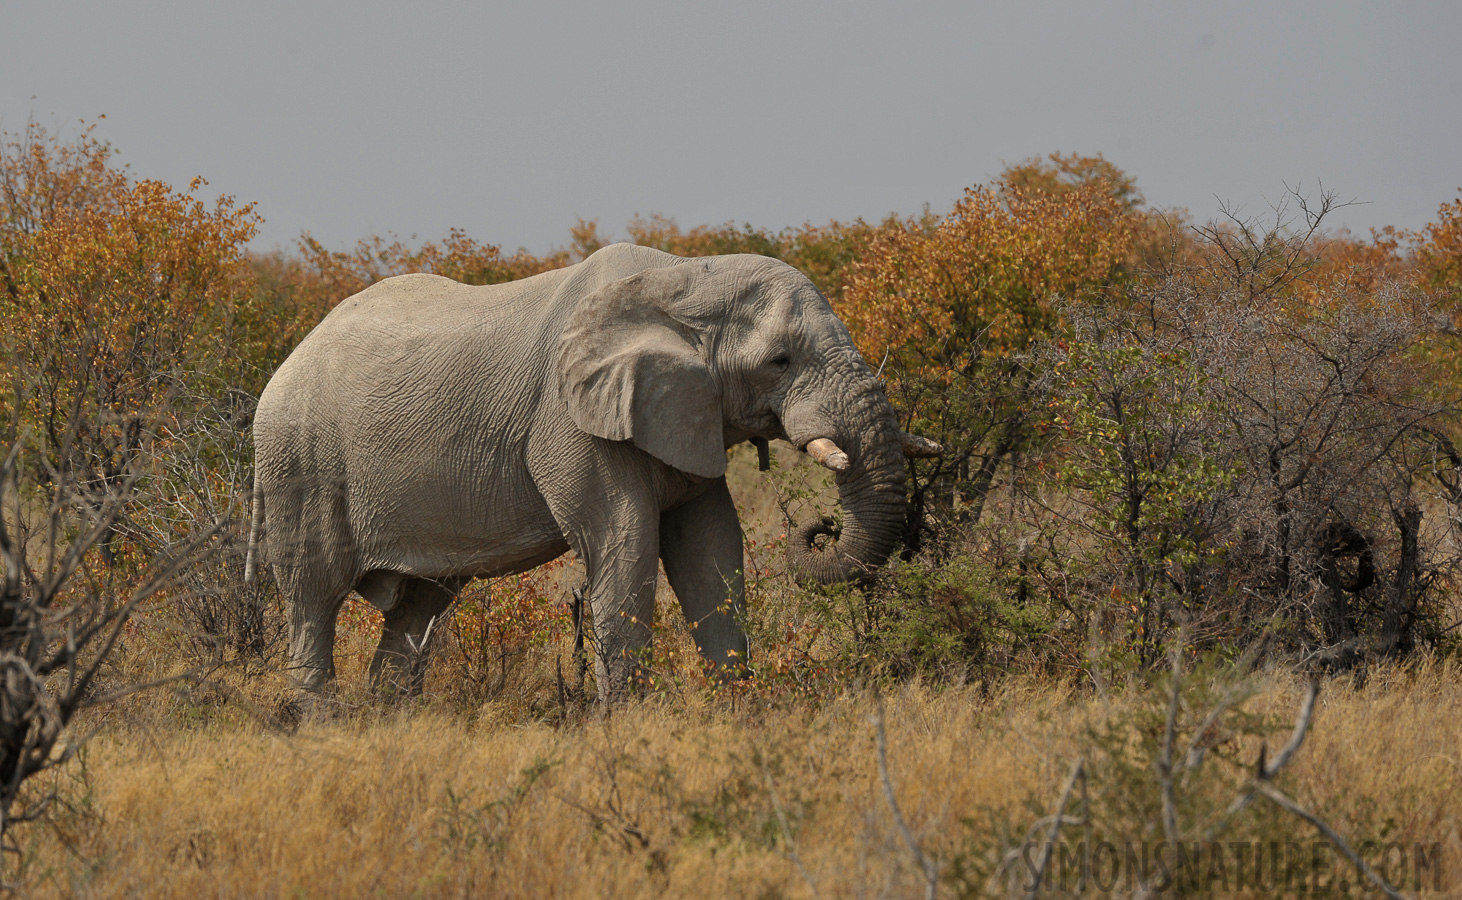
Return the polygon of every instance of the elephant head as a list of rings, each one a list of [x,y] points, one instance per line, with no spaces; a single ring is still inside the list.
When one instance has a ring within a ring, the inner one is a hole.
[[[825,520],[798,527],[789,553],[798,580],[826,583],[848,580],[883,563],[902,534],[905,512],[905,456],[938,448],[902,433],[881,385],[856,349],[846,327],[811,281],[791,266],[763,256],[739,255],[680,261],[612,282],[587,296],[573,312],[563,334],[558,362],[561,391],[578,426],[605,439],[626,440],[682,472],[703,478],[722,477],[726,464],[725,449],[745,440],[785,439],[835,472],[844,512],[843,526],[834,543],[819,551],[816,538],[834,533]]]

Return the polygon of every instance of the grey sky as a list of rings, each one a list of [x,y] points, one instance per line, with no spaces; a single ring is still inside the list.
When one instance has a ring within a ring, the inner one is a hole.
[[[663,212],[687,226],[736,220],[768,227],[947,208],[966,185],[990,179],[1005,163],[1052,151],[1102,153],[1135,176],[1149,201],[1209,217],[1223,198],[1258,213],[1289,184],[1312,190],[1318,182],[1369,204],[1343,210],[1336,225],[1420,227],[1462,187],[1462,3],[890,3],[451,3],[353,2],[123,3],[6,0],[0,23],[0,128],[16,133],[30,116],[74,135],[76,119],[108,115],[98,134],[115,144],[135,175],[183,183],[201,174],[219,191],[257,202],[265,220],[257,247],[289,246],[303,229],[339,249],[375,232],[436,239],[457,225],[479,240],[538,251],[565,244],[575,218],[593,219],[619,236],[633,213]]]

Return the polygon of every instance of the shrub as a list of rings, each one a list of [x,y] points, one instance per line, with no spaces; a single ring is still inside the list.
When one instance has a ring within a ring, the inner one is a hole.
[[[924,676],[942,682],[993,682],[1009,671],[1039,672],[1054,669],[1061,658],[1058,631],[1062,611],[1013,583],[1019,575],[993,567],[986,558],[960,551],[937,563],[925,558],[895,565],[887,581],[871,592],[849,590],[828,602],[843,619],[852,643],[844,652],[870,670],[899,677]]]
[[[1032,373],[1024,358],[1032,343],[1051,334],[1059,322],[1056,300],[1100,290],[1118,279],[1130,261],[1139,224],[1129,180],[1114,182],[1114,166],[1083,170],[1072,183],[1035,165],[992,187],[973,186],[942,220],[880,230],[854,265],[838,311],[848,324],[864,357],[886,368],[891,396],[910,430],[930,436],[946,446],[944,457],[913,469],[910,523],[905,542],[916,551],[933,526],[926,514],[937,508],[956,521],[978,521],[996,469],[1027,443],[1033,406]]]

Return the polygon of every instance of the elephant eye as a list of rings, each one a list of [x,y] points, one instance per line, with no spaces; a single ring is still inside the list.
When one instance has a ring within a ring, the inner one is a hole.
[[[779,371],[785,371],[788,367],[790,363],[789,357],[785,354],[781,354],[771,360],[769,364]]]

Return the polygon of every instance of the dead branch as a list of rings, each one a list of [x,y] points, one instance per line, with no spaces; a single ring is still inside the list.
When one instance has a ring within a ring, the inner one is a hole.
[[[97,695],[95,688],[103,666],[117,647],[125,625],[140,604],[171,584],[178,573],[211,551],[223,522],[194,533],[172,553],[156,557],[143,575],[119,584],[120,573],[108,565],[105,580],[77,578],[90,570],[89,555],[108,540],[137,479],[137,472],[118,473],[105,497],[85,496],[73,477],[61,472],[51,486],[48,508],[44,513],[25,508],[18,480],[24,441],[19,438],[8,450],[0,467],[0,484],[17,498],[13,508],[0,515],[0,562],[4,568],[0,604],[0,838],[6,838],[9,824],[33,819],[44,811],[45,800],[17,809],[22,788],[33,776],[66,763],[85,738],[63,742],[63,735],[80,709],[106,702],[126,692],[126,688]],[[28,548],[28,541],[39,532],[45,539],[38,552]],[[44,516],[40,529],[31,519]]]
[[[1077,781],[1082,780],[1084,790],[1084,760],[1079,757],[1074,765],[1051,816],[1051,827],[1037,862],[1031,886],[1027,894],[1027,900],[1034,900],[1037,896],[1062,826],[1066,822],[1073,824],[1082,824],[1085,816],[1081,819],[1075,819],[1065,816],[1065,810]]]
[[[1264,761],[1264,752],[1262,748],[1258,767],[1260,780],[1269,781],[1276,777],[1289,762],[1302,744],[1309,729],[1319,691],[1319,680],[1313,677],[1310,682],[1290,739],[1271,763],[1266,765]]]
[[[807,884],[814,900],[820,897],[817,882],[802,861],[794,838],[778,795],[769,769],[758,751],[755,760],[763,776],[782,836],[787,847],[786,856],[792,861]]]
[[[876,711],[872,719],[875,729],[878,765],[886,802],[903,839],[922,871],[926,882],[926,897],[930,900],[935,897],[938,880],[938,864],[924,853],[900,811],[890,777],[887,761],[887,745],[884,721],[884,705],[881,693],[875,693]]]
[[[1181,639],[1174,641],[1170,651],[1172,684],[1162,746],[1156,764],[1161,789],[1164,833],[1170,844],[1176,844],[1178,832],[1173,777],[1173,752],[1180,706],[1182,680]]]
[[[1257,790],[1277,805],[1311,824],[1344,855],[1353,863],[1362,874],[1386,895],[1394,900],[1406,900],[1405,896],[1389,884],[1365,862],[1363,858],[1350,847],[1348,843],[1323,820],[1300,805],[1266,781],[1259,781],[1256,786]]]
[[[1221,817],[1204,832],[1204,840],[1210,840],[1226,828],[1231,820],[1250,805],[1259,792],[1260,785],[1275,778],[1290,761],[1303,742],[1311,723],[1316,700],[1319,690],[1319,680],[1313,677],[1309,684],[1290,739],[1271,763],[1266,761],[1266,748],[1261,745],[1260,754],[1255,767],[1255,775],[1240,791]]]

